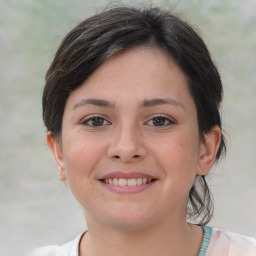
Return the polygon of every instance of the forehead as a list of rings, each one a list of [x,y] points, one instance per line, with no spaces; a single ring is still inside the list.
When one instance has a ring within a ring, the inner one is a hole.
[[[156,48],[136,47],[138,48],[131,49],[111,57],[98,68],[94,72],[86,81],[69,96],[67,104],[72,103],[84,97],[102,98],[106,99],[110,98],[116,101],[120,100],[123,101],[125,100],[131,102],[136,101],[142,101],[149,98],[164,98],[168,96],[171,96],[178,99],[183,96],[190,97],[188,86],[187,78],[185,74],[171,57],[162,50]]]

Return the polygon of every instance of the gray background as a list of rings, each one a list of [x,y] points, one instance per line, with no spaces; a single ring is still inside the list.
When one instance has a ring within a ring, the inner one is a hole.
[[[1,13],[0,18],[0,120],[1,129],[0,138],[0,247],[1,255],[26,255],[33,247],[50,244],[60,244],[71,239],[84,229],[85,224],[81,208],[75,203],[67,186],[59,181],[54,163],[45,142],[45,131],[41,118],[41,96],[44,84],[44,75],[62,38],[77,22],[103,9],[109,1],[76,0],[72,1],[36,0],[0,0]],[[256,152],[256,99],[256,0],[250,0],[183,0],[177,1],[154,1],[160,5],[173,8],[197,28],[207,43],[223,77],[225,89],[225,100],[223,106],[224,125],[228,138],[228,153],[226,159],[214,169],[209,179],[215,198],[215,215],[211,225],[252,236],[256,236],[256,170],[255,166]],[[139,1],[129,1],[135,3]]]

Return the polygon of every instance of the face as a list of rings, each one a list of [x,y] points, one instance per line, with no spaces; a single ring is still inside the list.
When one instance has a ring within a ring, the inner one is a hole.
[[[199,136],[195,103],[188,90],[186,76],[170,57],[159,49],[136,48],[112,57],[97,69],[79,88],[72,92],[67,101],[63,118],[61,144],[48,133],[48,143],[54,154],[59,170],[60,180],[67,180],[74,196],[84,208],[88,222],[96,221],[107,225],[131,227],[152,224],[164,220],[179,218],[185,220],[188,195],[196,175],[206,174],[213,163],[215,152],[210,162],[208,155],[211,150],[207,145],[207,138],[202,142]]]

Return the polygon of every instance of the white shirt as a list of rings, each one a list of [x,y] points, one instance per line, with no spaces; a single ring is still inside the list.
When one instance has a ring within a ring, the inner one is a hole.
[[[204,237],[203,241],[199,255],[202,256],[256,256],[256,239],[249,237],[229,232],[205,226],[204,229]],[[79,243],[81,238],[83,234],[80,234],[73,240],[61,246],[48,246],[37,248],[30,256],[79,256]]]

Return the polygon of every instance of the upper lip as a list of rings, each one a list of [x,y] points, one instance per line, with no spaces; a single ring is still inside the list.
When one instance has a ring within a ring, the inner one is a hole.
[[[118,178],[125,179],[140,178],[155,179],[157,178],[150,175],[144,173],[138,172],[130,172],[120,171],[116,171],[103,175],[105,176],[100,177],[100,180],[107,179],[111,179]]]

